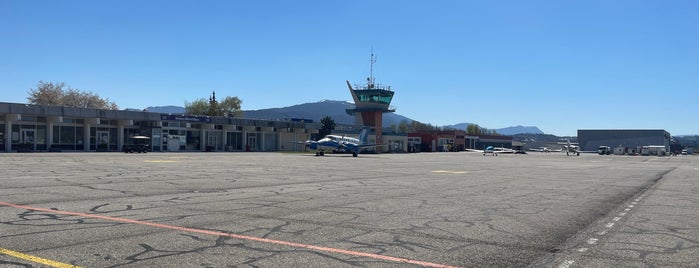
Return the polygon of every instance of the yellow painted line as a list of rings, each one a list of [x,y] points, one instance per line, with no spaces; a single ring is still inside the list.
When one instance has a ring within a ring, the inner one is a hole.
[[[42,258],[10,250],[2,248],[0,248],[0,254],[3,254],[14,257],[33,262],[53,267],[62,268],[79,268],[79,266],[63,263]]]
[[[171,160],[146,160],[143,162],[154,163],[174,163],[179,162],[181,161]]]
[[[436,173],[440,173],[457,174],[464,174],[467,172],[465,171],[456,171],[440,170],[435,170],[431,172]]]

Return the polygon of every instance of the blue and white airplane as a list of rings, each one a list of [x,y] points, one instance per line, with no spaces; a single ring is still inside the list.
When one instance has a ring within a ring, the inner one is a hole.
[[[343,150],[352,152],[353,157],[357,157],[362,148],[381,146],[376,144],[365,144],[369,133],[369,128],[365,126],[360,133],[358,138],[343,136],[345,135],[328,135],[317,141],[308,140],[304,143],[311,149],[316,151],[316,156],[324,156],[324,150]]]

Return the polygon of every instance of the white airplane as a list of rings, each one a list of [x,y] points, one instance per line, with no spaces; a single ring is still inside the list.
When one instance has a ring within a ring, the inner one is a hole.
[[[509,154],[514,153],[514,150],[507,148],[497,147],[491,146],[487,146],[483,151],[483,155],[490,154],[497,156],[500,152],[500,154],[504,153]]]
[[[562,150],[560,149],[553,149],[546,147],[541,147],[537,148],[531,148],[529,149],[530,151],[539,152],[547,153],[552,152],[562,152]]]
[[[328,135],[317,141],[308,140],[300,143],[305,143],[311,149],[316,151],[316,156],[324,156],[324,150],[343,150],[352,152],[353,157],[357,157],[362,148],[370,147],[383,146],[378,144],[366,144],[366,140],[369,133],[369,128],[365,126],[360,133],[358,138],[343,136],[345,135]]]
[[[577,144],[578,143],[571,143],[569,138],[568,138],[566,143],[559,142],[562,146],[562,150],[566,152],[566,155],[570,155],[570,153],[572,153],[577,156],[581,155],[580,154],[579,147]]]

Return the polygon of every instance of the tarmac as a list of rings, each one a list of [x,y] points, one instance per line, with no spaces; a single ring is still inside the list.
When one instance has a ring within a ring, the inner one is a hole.
[[[238,153],[23,153],[0,154],[0,267],[465,267],[699,267],[699,158],[692,156],[675,157],[595,155],[567,156],[561,153],[485,156],[479,153],[362,154],[357,159],[347,154],[328,154],[323,157],[294,153]]]

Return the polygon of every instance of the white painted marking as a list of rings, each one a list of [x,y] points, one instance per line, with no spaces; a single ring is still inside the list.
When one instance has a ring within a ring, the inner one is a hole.
[[[630,205],[627,207],[632,208],[634,207],[634,205]]]
[[[585,252],[589,249],[587,248],[580,248],[576,250],[579,252]]]
[[[623,212],[619,214],[619,216],[623,216],[622,217],[626,215],[627,213],[628,212]]]
[[[614,223],[608,223],[604,226],[608,228],[612,228],[614,225]]]
[[[635,201],[630,204],[635,205],[639,203]]]
[[[631,209],[630,208],[626,208],[626,209],[623,210],[625,211],[630,211]]]
[[[597,243],[598,239],[596,238],[592,238],[588,239],[587,243],[591,245],[593,245]]]
[[[557,267],[560,268],[567,268],[571,267],[571,265],[575,262],[571,260],[567,260],[562,263],[562,264]]]
[[[640,198],[635,199],[636,202],[640,201],[642,198],[638,197]]]
[[[605,230],[598,232],[598,235],[602,236],[606,234],[608,230]]]
[[[615,217],[613,220],[613,221],[617,222],[622,218],[620,217]]]

